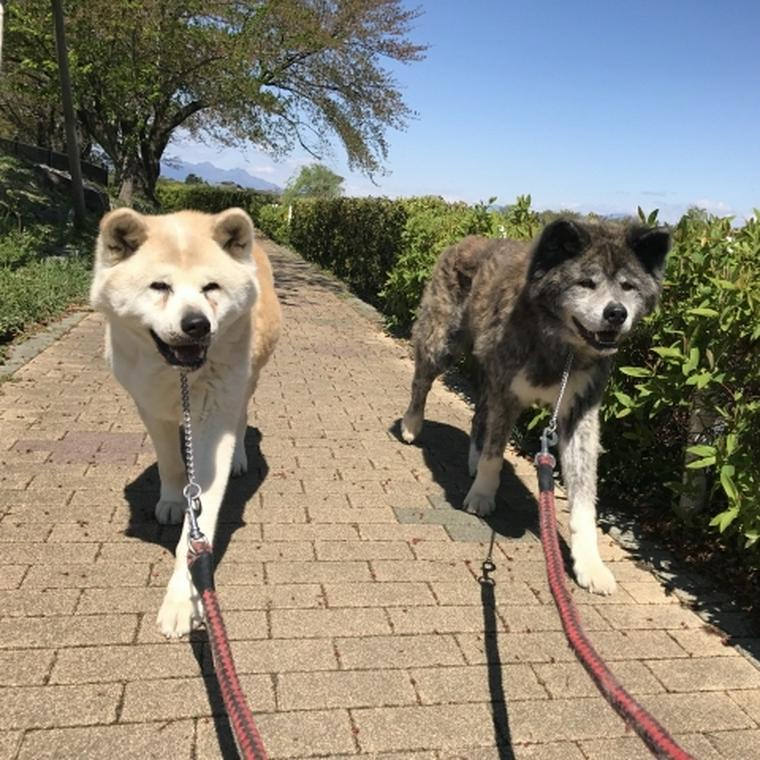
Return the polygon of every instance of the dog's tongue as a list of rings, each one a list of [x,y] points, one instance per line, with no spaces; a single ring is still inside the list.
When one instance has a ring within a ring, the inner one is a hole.
[[[172,351],[178,360],[183,363],[192,363],[201,360],[203,356],[204,347],[199,345],[187,345],[185,346],[178,346],[172,347]]]

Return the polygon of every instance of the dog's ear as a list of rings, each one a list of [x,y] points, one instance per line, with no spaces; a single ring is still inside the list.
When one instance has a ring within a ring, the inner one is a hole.
[[[110,212],[102,218],[99,227],[99,234],[96,248],[99,261],[106,267],[114,266],[132,255],[147,239],[148,231],[144,217],[134,210],[127,208],[122,208]]]
[[[214,217],[213,237],[220,246],[233,258],[239,261],[251,261],[251,249],[254,238],[254,227],[250,217],[242,208],[230,208]]]
[[[530,271],[531,279],[541,277],[549,270],[568,259],[580,255],[590,242],[590,235],[582,226],[570,220],[558,219],[545,227],[534,249]]]
[[[660,228],[648,228],[637,224],[628,231],[626,242],[636,255],[646,270],[655,277],[660,279],[664,272],[666,258],[671,246],[671,236],[667,230]]]

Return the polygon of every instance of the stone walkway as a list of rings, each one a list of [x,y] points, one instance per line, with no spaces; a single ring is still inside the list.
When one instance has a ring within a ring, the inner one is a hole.
[[[216,579],[239,670],[272,758],[343,757],[397,760],[624,759],[649,758],[643,746],[604,702],[568,648],[547,588],[537,531],[532,467],[512,456],[504,476],[493,592],[476,581],[489,532],[478,520],[455,509],[466,490],[467,405],[439,383],[433,391],[420,448],[405,446],[394,435],[408,396],[412,366],[405,347],[384,335],[332,281],[281,250],[273,258],[286,317],[285,335],[262,381],[249,418],[249,477],[231,483],[217,547],[221,558]],[[92,314],[0,385],[0,589],[0,758],[235,758],[211,669],[204,633],[177,644],[158,637],[154,623],[177,534],[151,520],[158,482],[152,450],[128,397],[113,382],[101,358],[102,319]],[[754,661],[667,592],[646,568],[606,537],[601,541],[621,586],[609,599],[574,590],[591,637],[625,684],[700,760],[760,758],[760,670]]]

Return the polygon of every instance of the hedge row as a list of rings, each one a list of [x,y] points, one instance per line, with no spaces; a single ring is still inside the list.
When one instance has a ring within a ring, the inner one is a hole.
[[[530,196],[521,196],[515,205],[502,214],[489,211],[486,204],[448,203],[439,197],[427,196],[393,201],[385,198],[341,198],[329,200],[298,200],[289,208],[272,204],[261,209],[257,223],[266,234],[281,243],[291,245],[305,258],[329,269],[348,284],[359,296],[382,309],[392,327],[407,330],[412,323],[424,286],[437,256],[443,248],[469,234],[504,235],[519,239],[531,238],[539,228],[539,218],[530,208]]]
[[[156,186],[156,195],[162,209],[166,213],[186,209],[190,209],[212,213],[218,213],[230,207],[238,207],[246,209],[255,221],[258,216],[259,210],[264,206],[271,203],[276,197],[269,193],[258,192],[253,190],[232,188],[201,184],[187,184],[176,182],[162,182]]]

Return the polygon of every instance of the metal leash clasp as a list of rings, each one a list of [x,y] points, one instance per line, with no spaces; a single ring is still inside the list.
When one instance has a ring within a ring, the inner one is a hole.
[[[556,460],[549,448],[556,446],[558,442],[558,436],[556,428],[556,420],[543,429],[540,440],[541,444],[540,451],[535,455],[534,462],[537,467],[541,463],[547,463],[547,459],[553,469],[556,465]]]
[[[549,423],[543,430],[540,439],[541,443],[541,447],[534,460],[535,465],[544,464],[550,464],[552,468],[556,467],[556,458],[551,454],[550,449],[558,444],[559,437],[557,431],[560,408],[567,386],[569,379],[573,361],[573,355],[571,351],[568,355],[561,380],[557,399],[555,403]]]
[[[199,527],[197,518],[201,511],[202,507],[200,498],[201,492],[200,485],[196,482],[189,482],[183,489],[183,495],[187,502],[186,512],[188,517],[189,525],[189,539],[194,540],[202,537],[203,535]]]
[[[187,502],[186,510],[189,526],[189,541],[205,538],[198,524],[198,517],[202,509],[201,498],[202,490],[200,485],[195,479],[194,455],[193,448],[189,390],[186,372],[180,372],[180,383],[182,414],[182,423],[185,463],[188,483],[183,487],[183,495]]]

